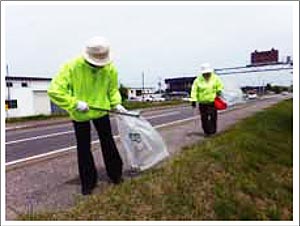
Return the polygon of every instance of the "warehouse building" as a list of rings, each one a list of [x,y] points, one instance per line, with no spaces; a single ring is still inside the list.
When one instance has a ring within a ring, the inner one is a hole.
[[[51,80],[51,78],[14,76],[14,77],[9,76],[5,77],[6,83],[5,101],[6,113],[6,117],[19,117],[37,115],[43,114],[44,115],[48,115],[55,111],[56,107],[51,103],[49,98],[47,94],[47,90]]]
[[[192,77],[183,77],[173,78],[165,79],[166,89],[167,92],[190,92],[193,82],[196,77],[194,76]]]

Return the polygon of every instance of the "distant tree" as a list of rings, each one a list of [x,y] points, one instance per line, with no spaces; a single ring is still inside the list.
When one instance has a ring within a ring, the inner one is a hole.
[[[128,98],[128,88],[126,87],[122,84],[120,84],[119,91],[121,95],[122,99],[122,101],[129,99]]]
[[[266,90],[268,91],[272,89],[272,87],[270,83],[269,82],[266,86]]]
[[[282,91],[282,87],[278,86],[274,86],[272,87],[272,91],[273,91],[277,94],[281,93]]]
[[[288,92],[289,91],[289,87],[288,86],[284,86],[283,88],[282,86],[282,91]]]

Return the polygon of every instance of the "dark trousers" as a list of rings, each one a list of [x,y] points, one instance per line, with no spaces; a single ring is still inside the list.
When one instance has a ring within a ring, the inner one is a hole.
[[[91,150],[91,130],[90,121],[83,122],[79,122],[73,121],[77,143],[77,149],[78,163],[80,178],[82,186],[82,189],[88,189],[93,187],[97,180],[97,171],[94,162],[93,156]],[[111,129],[110,121],[108,115],[99,118],[92,121],[97,131],[101,146],[103,159],[105,164],[107,174],[112,181],[115,181],[121,178],[122,174],[122,166],[123,164],[114,141]]]
[[[200,102],[199,107],[199,108],[201,116],[202,127],[204,131],[204,133],[208,135],[215,134],[217,130],[217,111],[214,106],[214,103],[208,104],[201,104]]]

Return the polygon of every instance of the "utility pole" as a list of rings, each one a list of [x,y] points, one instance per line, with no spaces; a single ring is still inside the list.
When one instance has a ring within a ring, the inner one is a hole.
[[[9,78],[9,75],[8,64],[6,64],[6,77]],[[10,101],[10,86],[7,86],[8,90],[8,101]]]
[[[259,95],[263,96],[262,95],[262,81],[260,77],[259,86]]]
[[[142,73],[142,99],[144,103],[144,91],[145,93],[144,88],[145,90],[144,84],[144,70]]]
[[[158,84],[159,88],[159,95],[161,92],[161,82],[159,80]]]
[[[159,78],[158,86],[159,88],[159,94],[161,94],[161,88],[162,84],[161,80],[162,80],[160,76]]]
[[[4,85],[6,85],[8,90],[8,94],[7,99],[8,99],[7,104],[7,106],[5,106],[7,119],[9,116],[8,112],[10,105],[10,86],[6,84]],[[9,75],[8,64],[6,64],[6,75],[8,79],[9,77]]]

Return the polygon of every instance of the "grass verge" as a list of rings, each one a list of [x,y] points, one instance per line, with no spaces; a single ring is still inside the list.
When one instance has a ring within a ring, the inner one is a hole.
[[[128,180],[119,186],[109,186],[103,193],[91,196],[70,209],[58,212],[44,212],[20,216],[19,220],[292,220],[292,202],[293,194],[292,169],[292,100],[284,101],[237,124],[223,133],[208,139],[201,143],[185,148],[183,152],[166,162],[159,168],[149,170],[139,177]]]

